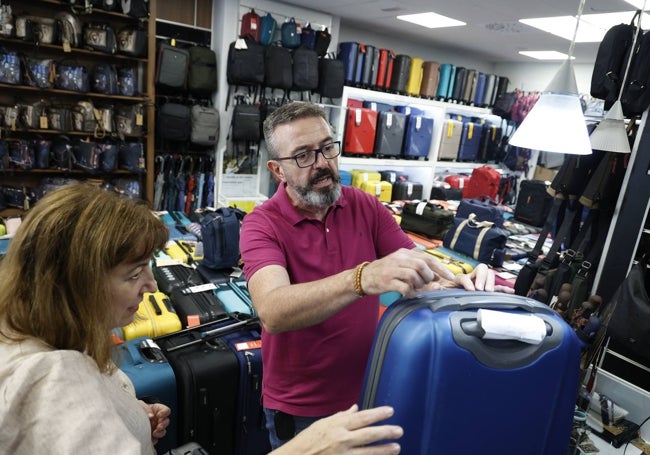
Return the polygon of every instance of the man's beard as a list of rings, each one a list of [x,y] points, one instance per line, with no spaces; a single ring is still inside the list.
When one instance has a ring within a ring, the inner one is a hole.
[[[300,199],[302,203],[308,206],[318,208],[325,208],[334,204],[339,198],[341,194],[341,190],[340,177],[328,170],[324,170],[313,177],[305,188],[297,186],[294,189],[297,195]],[[317,190],[313,189],[314,184],[313,182],[326,176],[330,177],[333,183],[331,187],[324,188]]]

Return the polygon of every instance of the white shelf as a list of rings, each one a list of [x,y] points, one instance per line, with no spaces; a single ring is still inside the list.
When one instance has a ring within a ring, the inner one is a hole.
[[[345,86],[341,100],[341,106],[347,106],[349,98],[365,101],[390,104],[396,106],[410,106],[423,110],[434,119],[434,128],[431,146],[427,160],[374,158],[370,157],[355,157],[341,156],[339,163],[341,169],[350,170],[355,168],[397,170],[408,174],[410,180],[422,183],[423,187],[423,194],[429,196],[435,174],[442,172],[471,172],[474,168],[485,165],[485,163],[459,162],[453,161],[437,161],[438,149],[443,132],[442,128],[444,119],[450,114],[457,114],[466,116],[486,118],[500,125],[501,118],[493,114],[490,109],[445,102],[352,87]],[[335,127],[337,139],[343,141],[346,115],[339,115],[338,122],[332,122]],[[498,164],[493,166],[499,168]]]

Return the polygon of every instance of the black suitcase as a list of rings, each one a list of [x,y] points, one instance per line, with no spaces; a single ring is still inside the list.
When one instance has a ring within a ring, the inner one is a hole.
[[[177,314],[183,327],[191,327],[215,321],[227,315],[227,312],[223,305],[216,297],[212,289],[203,291],[194,292],[193,289],[200,289],[200,287],[179,287],[172,290],[169,295],[171,303]]]
[[[458,102],[462,101],[462,98],[467,78],[467,69],[464,67],[457,67],[455,77],[453,88],[452,100]]]
[[[260,389],[261,385],[261,375],[255,378],[256,383],[241,384],[242,379],[240,365],[237,355],[225,337],[230,333],[245,334],[258,327],[258,323],[255,319],[239,321],[227,317],[216,324],[203,325],[153,339],[163,351],[176,375],[178,391],[178,444],[193,442],[199,443],[210,455],[222,454],[226,455],[238,453],[262,454],[266,448],[255,451],[237,452],[238,436],[241,432],[242,420],[238,415],[240,392],[242,388]],[[257,416],[263,412],[259,404]],[[248,341],[253,341],[255,337],[251,335]]]
[[[374,153],[376,157],[389,156],[401,157],[406,124],[406,115],[396,112],[382,111],[378,113],[377,130],[375,140]]]
[[[421,200],[423,192],[423,186],[420,182],[402,181],[397,181],[393,183],[392,194],[392,200]]]
[[[363,64],[360,85],[365,88],[371,87],[374,83],[372,80],[374,74],[376,70],[376,63],[375,54],[377,50],[374,45],[362,44],[361,43],[360,47],[365,54],[363,60]]]
[[[401,54],[396,56],[393,66],[389,90],[401,94],[406,94],[406,90],[410,74],[411,64],[411,57],[408,55]]]
[[[197,271],[195,268],[188,266],[179,264],[160,266],[154,264],[153,269],[152,267],[154,277],[160,291],[168,295],[175,289],[185,287],[200,285],[206,283],[206,282]]]

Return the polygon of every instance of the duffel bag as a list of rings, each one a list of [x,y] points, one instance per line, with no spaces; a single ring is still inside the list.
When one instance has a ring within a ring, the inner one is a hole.
[[[483,221],[479,223],[473,215],[466,219],[455,217],[453,221],[453,226],[447,233],[443,241],[443,246],[464,254],[476,260],[493,266],[500,267],[503,263],[505,255],[505,246],[508,236],[508,232],[501,228],[497,227],[492,223]]]
[[[401,216],[400,226],[404,230],[424,235],[429,238],[442,240],[449,229],[453,226],[454,212],[445,208],[440,205],[428,202],[421,202],[419,203],[408,203],[404,205]]]

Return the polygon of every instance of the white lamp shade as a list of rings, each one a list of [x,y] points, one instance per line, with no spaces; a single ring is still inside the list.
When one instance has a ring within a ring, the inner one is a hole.
[[[594,130],[590,137],[591,145],[594,150],[599,150],[608,152],[623,153],[631,153],[629,142],[620,100],[617,100],[612,106],[605,117]]]
[[[509,142],[510,145],[537,150],[559,153],[581,155],[587,155],[592,153],[591,145],[587,128],[580,101],[577,95],[554,93],[543,93],[535,104],[522,123],[515,132]]]

